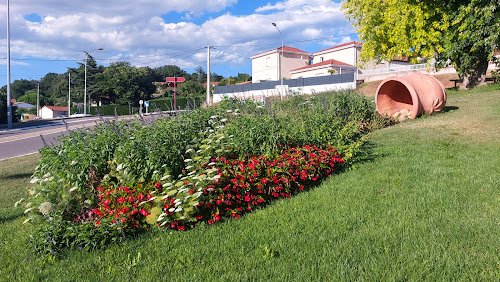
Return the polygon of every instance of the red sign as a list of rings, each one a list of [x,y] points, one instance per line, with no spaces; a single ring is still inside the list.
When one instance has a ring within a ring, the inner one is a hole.
[[[185,78],[183,77],[166,77],[166,82],[184,82],[185,80]]]

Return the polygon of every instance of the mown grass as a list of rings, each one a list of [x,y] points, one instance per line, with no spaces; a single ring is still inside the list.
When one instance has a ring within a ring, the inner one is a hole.
[[[25,239],[30,225],[23,225],[22,211],[13,208],[13,204],[20,196],[36,163],[36,155],[1,162],[0,191],[0,234],[2,241],[0,248],[0,280],[167,280],[222,281],[285,280],[289,281],[336,280],[496,280],[500,279],[500,173],[500,91],[497,85],[467,92],[449,91],[446,113],[429,116],[374,132],[369,138],[367,159],[354,169],[332,177],[316,188],[291,199],[281,200],[240,219],[209,226],[202,225],[188,232],[154,232],[101,251],[91,252],[69,251],[58,261],[31,255]]]

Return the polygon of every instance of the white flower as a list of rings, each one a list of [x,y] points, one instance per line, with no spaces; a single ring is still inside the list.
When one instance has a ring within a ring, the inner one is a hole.
[[[191,159],[185,159],[184,162],[191,162],[193,160]]]
[[[117,167],[117,171],[119,171],[123,169],[123,164],[119,164]]]
[[[178,212],[182,211],[182,207],[177,207],[177,210],[176,208],[174,212]]]
[[[189,170],[193,168],[194,167],[190,165],[184,168],[187,170]]]
[[[77,189],[79,188],[76,186],[75,186],[73,187],[70,189],[69,188],[69,192],[72,192],[76,190]]]
[[[70,165],[74,165],[78,163],[77,161],[73,160],[70,164]]]
[[[171,212],[174,212],[175,208],[171,208],[167,211]]]
[[[170,177],[170,175],[166,175],[162,177],[161,180],[164,180]]]
[[[228,120],[225,118],[220,121],[222,122],[226,122]]]
[[[194,149],[190,148],[185,152],[186,154],[189,153],[194,152]]]
[[[24,198],[22,198],[15,203],[15,207],[16,207],[21,204],[24,200]]]
[[[34,183],[38,182],[40,179],[36,178],[34,178],[29,182],[33,184]]]
[[[172,186],[172,183],[169,182],[164,184],[163,183],[162,187],[167,187]]]
[[[211,119],[215,119],[219,117],[216,115],[210,117]]]
[[[29,208],[25,210],[24,213],[25,214],[31,211],[32,209],[33,211],[33,208]]]
[[[232,112],[232,110],[228,110],[225,112],[230,113]]]
[[[38,208],[38,209],[43,215],[47,215],[48,214],[53,210],[53,206],[52,203],[48,202],[43,202]]]
[[[23,221],[23,225],[24,224],[30,221],[31,220],[32,220],[31,216],[30,218],[27,218],[27,219]]]

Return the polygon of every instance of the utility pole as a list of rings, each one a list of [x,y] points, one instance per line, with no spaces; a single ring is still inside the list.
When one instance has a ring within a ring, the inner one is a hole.
[[[39,92],[40,86],[39,88],[40,84],[41,83],[38,83],[37,88],[37,117],[41,116],[39,115],[40,107],[40,90]]]
[[[71,100],[71,76],[69,71],[68,73],[68,117],[70,117],[71,113],[70,114]]]
[[[208,45],[207,50],[207,99],[206,97],[207,108],[210,104],[210,95],[211,91],[210,78],[210,45]]]
[[[9,0],[7,0],[7,99],[6,103],[7,107],[7,116],[8,128],[11,129],[12,127],[12,115],[11,96],[11,90],[10,79],[11,81],[10,72],[10,20],[9,16],[10,12],[9,4]]]

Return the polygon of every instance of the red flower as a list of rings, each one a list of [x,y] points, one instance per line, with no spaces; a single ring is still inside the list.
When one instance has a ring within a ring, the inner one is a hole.
[[[95,221],[95,226],[97,227],[100,223],[100,221],[99,219],[96,223]]]

